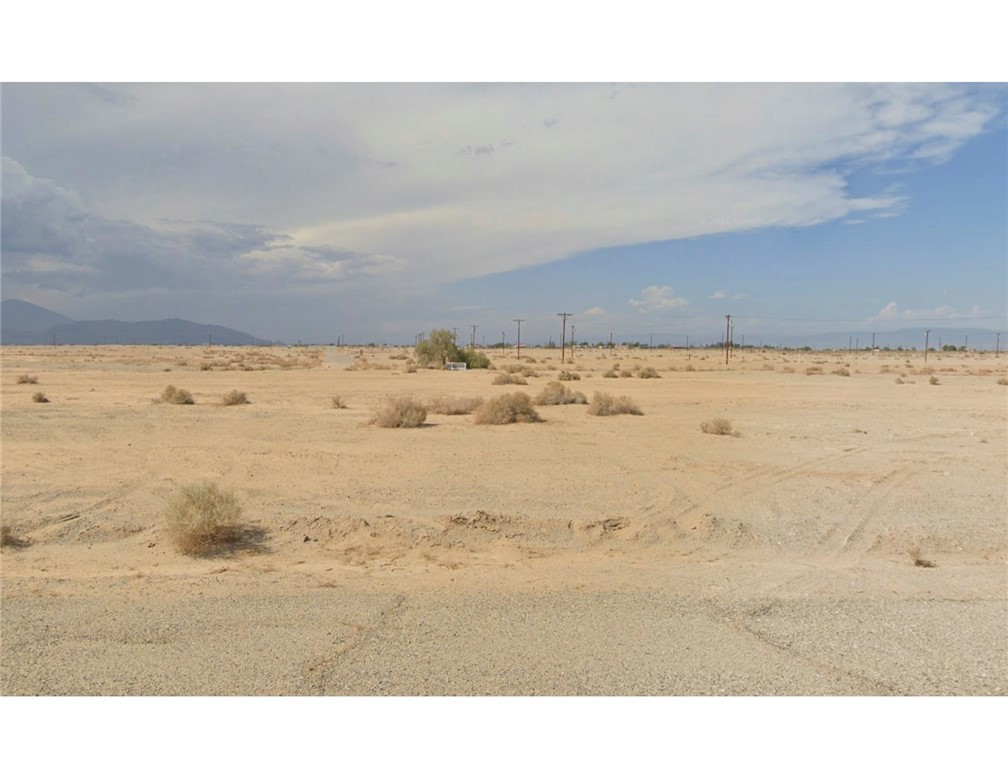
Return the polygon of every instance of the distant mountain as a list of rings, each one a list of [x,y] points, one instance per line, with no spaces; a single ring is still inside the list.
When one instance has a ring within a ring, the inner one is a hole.
[[[270,345],[270,342],[230,328],[178,319],[155,321],[127,322],[116,320],[75,321],[52,311],[18,300],[2,301],[2,328],[0,332],[0,342],[9,345],[46,345],[54,342],[61,345],[112,345],[116,344],[167,345],[199,345],[211,342],[218,345]]]
[[[11,332],[22,332],[27,333],[44,331],[52,327],[72,323],[74,320],[55,312],[22,300],[5,300],[0,305],[0,328],[4,333]]]

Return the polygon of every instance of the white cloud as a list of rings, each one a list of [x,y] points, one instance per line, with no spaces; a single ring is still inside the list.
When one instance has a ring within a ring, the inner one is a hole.
[[[606,314],[608,312],[606,310],[600,307],[593,307],[584,311],[582,315],[587,316],[601,316]]]
[[[707,297],[712,300],[718,300],[725,299],[727,295],[724,291],[716,291]]]
[[[688,306],[688,301],[684,298],[674,296],[674,290],[670,287],[653,285],[641,290],[640,299],[632,299],[628,301],[629,305],[643,313],[672,310]]]
[[[749,294],[744,292],[737,292],[732,295],[732,300],[738,301],[745,300],[749,299]]]
[[[899,307],[893,300],[882,309],[879,312],[875,318],[882,320],[892,320],[899,317]]]
[[[932,308],[920,309],[907,309],[902,312],[902,319],[907,320],[949,319],[956,317],[955,309],[951,306],[947,305],[943,305]]]
[[[448,281],[548,262],[590,249],[776,226],[800,226],[898,213],[907,203],[905,194],[887,190],[856,197],[849,193],[848,176],[864,164],[941,161],[985,128],[999,111],[999,92],[956,85],[790,84],[647,84],[613,93],[611,86],[588,84],[343,84],[173,84],[113,85],[96,90],[77,85],[4,84],[4,152],[37,177],[77,194],[89,213],[100,219],[150,225],[160,220],[260,225],[300,246],[329,246],[352,255],[386,258],[386,283],[401,289],[415,288],[418,278]]]

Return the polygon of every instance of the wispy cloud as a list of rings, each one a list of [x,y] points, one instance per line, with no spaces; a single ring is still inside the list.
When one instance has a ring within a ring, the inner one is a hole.
[[[727,295],[724,291],[718,291],[713,292],[709,297],[708,295],[708,299],[713,300],[720,300],[725,299]]]
[[[607,312],[604,308],[598,307],[593,307],[584,311],[582,315],[587,316],[601,316],[606,314]]]

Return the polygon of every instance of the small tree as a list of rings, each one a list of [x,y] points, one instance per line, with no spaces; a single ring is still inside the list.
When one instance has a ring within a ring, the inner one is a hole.
[[[439,364],[443,367],[448,361],[455,362],[462,361],[461,354],[454,341],[454,337],[451,331],[446,329],[436,329],[431,331],[429,338],[422,341],[416,346],[415,351],[417,360],[421,365],[426,366],[433,364]]]

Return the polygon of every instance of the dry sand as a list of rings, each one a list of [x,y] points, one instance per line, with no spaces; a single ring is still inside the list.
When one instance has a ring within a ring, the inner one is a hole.
[[[543,407],[541,424],[475,427],[470,416],[431,415],[421,429],[382,429],[367,425],[383,395],[487,397],[521,389],[535,395],[561,368],[558,351],[529,350],[538,374],[524,387],[490,385],[494,372],[406,371],[405,349],[364,350],[371,369],[351,370],[355,349],[87,347],[3,347],[2,352],[2,519],[14,539],[2,552],[2,641],[0,692],[10,695],[1004,695],[1008,684],[1008,386],[1008,359],[976,354],[880,354],[739,352],[729,368],[717,352],[578,350],[572,361],[582,380],[565,384],[590,396],[596,389],[633,397],[644,416],[593,417],[580,405]],[[177,553],[163,530],[164,506],[182,485],[210,480],[235,491],[243,505],[246,535],[240,546],[205,559]],[[193,392],[195,406],[152,403],[169,383]],[[624,370],[653,365],[661,379],[602,377],[615,362]],[[718,415],[730,419],[738,436],[704,435],[699,424]],[[247,392],[251,405],[224,407],[220,397],[232,388]],[[38,375],[38,384],[17,384],[20,373]],[[490,353],[498,367],[518,360]],[[332,408],[337,393],[349,407]],[[31,402],[38,390],[51,402]]]

